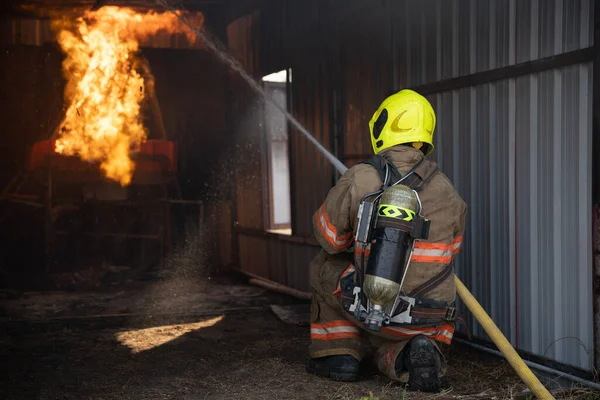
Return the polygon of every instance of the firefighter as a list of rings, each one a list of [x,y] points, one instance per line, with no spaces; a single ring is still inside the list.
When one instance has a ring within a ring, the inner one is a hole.
[[[314,233],[322,249],[311,263],[310,279],[312,290],[310,345],[307,371],[334,380],[353,381],[358,379],[360,361],[371,355],[381,372],[393,380],[407,384],[410,390],[435,392],[440,390],[440,379],[445,373],[447,365],[439,347],[439,343],[450,344],[453,336],[456,318],[455,305],[456,297],[453,262],[460,250],[463,238],[467,206],[446,176],[438,170],[437,164],[425,158],[434,150],[433,135],[436,123],[435,113],[430,103],[422,95],[410,90],[401,90],[385,99],[369,122],[374,158],[349,169],[329,192],[323,204],[313,215]],[[401,292],[416,301],[410,312],[414,322],[428,320],[428,324],[387,324],[378,332],[366,331],[363,322],[347,309],[354,296],[352,289],[359,278],[355,264],[357,251],[370,252],[356,248],[354,242],[360,203],[364,196],[381,188],[386,164],[394,171],[395,179],[405,178],[404,183],[420,195],[423,217],[430,222],[427,240],[415,240]],[[427,303],[429,307],[418,307]]]

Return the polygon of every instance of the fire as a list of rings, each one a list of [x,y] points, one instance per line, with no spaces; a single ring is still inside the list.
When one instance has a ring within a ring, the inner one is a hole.
[[[57,33],[57,40],[66,57],[63,63],[63,73],[67,82],[65,90],[66,113],[59,130],[55,151],[60,154],[78,156],[83,160],[99,164],[106,177],[126,186],[131,182],[135,166],[131,156],[147,138],[147,131],[142,122],[141,110],[145,95],[145,79],[139,54],[139,41],[162,30],[172,33],[184,33],[191,44],[195,41],[195,35],[172,13],[138,13],[132,9],[107,6],[95,11],[89,11],[75,20],[58,19],[51,22]]]

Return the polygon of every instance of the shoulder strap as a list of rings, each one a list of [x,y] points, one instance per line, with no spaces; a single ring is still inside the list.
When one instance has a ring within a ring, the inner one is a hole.
[[[408,296],[416,298],[423,297],[432,290],[437,287],[448,278],[452,274],[453,270],[453,261],[444,267],[439,273],[430,279],[414,289],[408,293]]]
[[[395,165],[384,157],[380,155],[375,155],[360,164],[366,164],[370,165],[376,169],[380,176],[381,180],[385,183],[385,174],[386,176],[385,167],[386,165],[389,166],[392,172],[393,176],[392,182],[396,182],[397,180],[401,179],[402,175],[401,174]]]
[[[418,166],[415,171],[415,174],[408,179],[407,185],[413,189],[418,192],[422,190],[425,185],[429,183],[439,169],[437,163],[426,160]],[[414,186],[418,184],[415,188]]]
[[[439,168],[437,164],[430,162],[426,160],[422,160],[422,162],[415,166],[415,173],[408,177],[405,183],[408,187],[412,188],[416,191],[421,191],[424,187],[433,177]],[[385,166],[388,165],[394,175],[392,181],[395,182],[402,178],[402,175],[394,164],[381,155],[374,155],[369,159],[361,163],[370,165],[375,168],[378,172],[383,183],[385,179]],[[434,168],[431,167],[433,163]],[[418,184],[416,188],[413,187]]]

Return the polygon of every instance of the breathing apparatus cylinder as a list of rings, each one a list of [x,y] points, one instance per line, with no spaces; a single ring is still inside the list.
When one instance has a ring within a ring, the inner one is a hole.
[[[409,260],[414,240],[415,223],[419,216],[420,204],[416,193],[406,186],[399,184],[385,189],[379,202],[377,219],[372,238],[371,249],[364,277],[363,290],[366,297],[370,300],[372,307],[365,320],[365,328],[374,331],[380,331],[386,316],[385,307],[396,299],[399,294]]]

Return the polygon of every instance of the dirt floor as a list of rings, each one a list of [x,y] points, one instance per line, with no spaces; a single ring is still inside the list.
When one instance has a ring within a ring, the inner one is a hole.
[[[0,302],[0,398],[7,399],[338,399],[440,399],[497,399],[524,398],[524,387],[508,365],[498,359],[455,345],[448,351],[449,371],[443,392],[435,395],[413,393],[381,376],[366,364],[361,381],[354,383],[338,383],[310,375],[304,371],[308,342],[308,326],[283,323],[272,311],[271,304],[307,307],[294,299],[267,292],[238,280],[207,279],[185,276],[152,282],[123,284],[110,288],[87,292],[27,294]],[[595,398],[588,390],[575,393],[557,392],[557,398]]]

